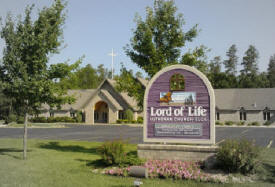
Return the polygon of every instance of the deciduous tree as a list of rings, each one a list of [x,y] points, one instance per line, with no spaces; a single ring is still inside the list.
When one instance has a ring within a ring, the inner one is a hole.
[[[126,46],[126,54],[130,57],[132,61],[136,64],[142,69],[151,77],[157,72],[161,69],[168,65],[175,64],[179,63],[179,59],[181,56],[181,48],[184,47],[187,41],[192,41],[197,35],[197,25],[196,25],[186,32],[183,32],[184,19],[182,14],[177,14],[177,7],[175,6],[173,1],[155,0],[153,8],[147,7],[146,11],[147,15],[144,21],[140,16],[137,16],[135,21],[137,25],[136,29],[134,30],[134,34],[129,45]]]
[[[61,105],[65,103],[69,103],[73,102],[73,98],[65,95],[67,91],[59,87],[56,81],[68,75],[73,67],[65,63],[53,64],[49,66],[49,54],[58,53],[62,40],[62,28],[65,18],[64,10],[65,6],[60,0],[56,0],[52,6],[47,8],[46,7],[39,11],[37,19],[33,21],[31,17],[33,6],[27,7],[25,10],[25,15],[23,19],[13,20],[10,14],[8,15],[4,25],[1,28],[1,38],[4,39],[6,45],[3,52],[3,62],[0,67],[0,77],[3,84],[3,93],[8,97],[13,99],[17,105],[19,105],[23,108],[24,118],[24,137],[23,141],[24,147],[23,156],[25,160],[27,156],[27,127],[29,115],[39,111],[42,103],[47,103],[52,107]]]

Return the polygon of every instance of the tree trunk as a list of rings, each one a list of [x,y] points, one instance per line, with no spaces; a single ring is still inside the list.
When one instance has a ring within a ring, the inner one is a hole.
[[[24,118],[24,129],[23,144],[23,159],[26,160],[27,158],[27,128],[28,118],[28,114],[26,111]]]

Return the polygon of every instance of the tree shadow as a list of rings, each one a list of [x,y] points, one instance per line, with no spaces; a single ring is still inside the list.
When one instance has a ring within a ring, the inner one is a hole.
[[[265,170],[267,172],[264,172],[264,178],[261,179],[262,181],[271,183],[275,183],[275,165],[272,165],[267,163],[263,163],[262,166]]]
[[[47,149],[51,149],[64,152],[77,152],[84,153],[97,154],[96,148],[87,148],[82,146],[76,145],[60,145],[60,143],[58,142],[49,142],[47,143],[41,143],[38,145],[40,148]]]
[[[22,149],[8,148],[1,148],[0,151],[0,155],[4,155],[9,156],[16,159],[22,159],[22,158],[21,156],[17,156],[12,153],[17,153],[22,152],[23,154],[23,150]],[[31,150],[27,150],[27,152],[31,152]]]
[[[102,159],[92,160],[78,159],[74,159],[81,162],[85,162],[87,164],[85,165],[93,168],[102,169],[107,167],[108,165],[105,164]]]

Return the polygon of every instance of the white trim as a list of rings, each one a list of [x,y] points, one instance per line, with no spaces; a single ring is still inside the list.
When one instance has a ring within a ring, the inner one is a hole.
[[[153,77],[149,82],[146,88],[144,98],[144,114],[143,135],[143,141],[146,142],[159,142],[176,143],[180,143],[201,144],[215,144],[215,97],[213,88],[210,82],[206,76],[201,72],[194,68],[186,65],[173,65],[166,67],[161,70],[153,76]],[[210,100],[210,139],[175,139],[177,138],[171,139],[163,139],[151,138],[147,138],[147,100],[149,92],[150,89],[152,85],[159,76],[166,72],[175,69],[183,69],[187,71],[189,71],[195,74],[200,77],[206,86],[209,94]]]

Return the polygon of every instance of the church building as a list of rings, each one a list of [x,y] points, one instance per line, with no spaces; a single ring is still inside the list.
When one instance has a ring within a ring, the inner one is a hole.
[[[106,123],[110,124],[115,123],[119,119],[124,119],[125,110],[129,109],[133,111],[135,121],[139,116],[143,117],[143,111],[137,106],[137,102],[125,92],[118,92],[115,88],[116,80],[106,79],[100,85],[97,89],[73,90],[69,90],[67,94],[72,95],[76,98],[76,102],[72,104],[67,104],[62,106],[61,110],[51,110],[48,105],[44,105],[40,115],[46,117],[67,116],[74,117],[77,111],[82,112],[82,119],[84,123],[89,124]],[[275,122],[275,88],[260,88],[242,89],[234,88],[232,89],[214,89],[216,106],[216,119],[222,122],[229,121],[235,121],[233,122],[244,121],[247,123],[254,122],[258,122],[262,124],[268,121],[274,124]],[[143,85],[145,90],[148,80],[138,78],[137,80]]]

